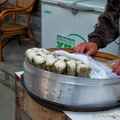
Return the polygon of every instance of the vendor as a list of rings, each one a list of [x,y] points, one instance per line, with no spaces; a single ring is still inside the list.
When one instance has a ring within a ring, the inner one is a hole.
[[[107,0],[107,5],[106,3],[105,11],[100,15],[98,19],[98,23],[95,26],[95,28],[93,32],[88,35],[89,41],[90,42],[87,42],[81,43],[74,47],[75,52],[80,53],[84,53],[88,55],[91,55],[95,53],[100,49],[98,48],[103,48],[107,46],[110,43],[114,41],[118,38],[119,34],[120,25],[119,24],[120,8],[120,0]],[[119,60],[113,65],[112,69],[113,67],[113,72],[116,72],[117,75],[120,75],[120,60]]]

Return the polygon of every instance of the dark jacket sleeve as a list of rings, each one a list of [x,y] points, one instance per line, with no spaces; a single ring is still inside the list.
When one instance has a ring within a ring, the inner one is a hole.
[[[120,5],[120,0],[107,0],[106,6],[104,11],[98,18],[98,22],[95,26],[95,28],[93,32],[88,35],[89,41],[91,42],[95,42],[98,46],[100,48],[106,47],[107,45],[108,44],[115,40],[119,35],[118,25],[119,23]]]

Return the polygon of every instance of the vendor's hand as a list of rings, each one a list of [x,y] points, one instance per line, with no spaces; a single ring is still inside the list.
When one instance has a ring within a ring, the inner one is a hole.
[[[113,66],[112,68],[114,73],[115,72],[117,75],[120,75],[120,58]]]
[[[74,51],[78,53],[83,53],[89,55],[95,54],[98,50],[98,47],[96,43],[92,42],[83,42],[85,43],[80,43],[80,44],[74,47]]]

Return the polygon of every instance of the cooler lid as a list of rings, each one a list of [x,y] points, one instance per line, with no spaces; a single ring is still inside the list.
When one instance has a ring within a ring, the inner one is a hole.
[[[43,2],[54,4],[58,4],[58,2],[61,2],[72,3],[76,1],[79,1],[77,0],[40,0]],[[80,1],[81,1],[82,0],[80,0]]]
[[[106,4],[106,0],[42,0],[41,1],[50,4],[48,3],[52,4],[56,4],[63,7],[67,8],[72,9],[72,8],[80,10],[85,10],[90,11],[88,10],[92,11],[103,12]]]
[[[105,7],[106,3],[107,0],[85,0],[87,1],[83,1],[76,4],[81,5],[83,5],[94,9],[94,11],[101,12],[103,12]]]

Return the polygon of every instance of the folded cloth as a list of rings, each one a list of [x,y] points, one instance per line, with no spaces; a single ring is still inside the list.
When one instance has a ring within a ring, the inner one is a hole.
[[[115,74],[117,73],[113,73],[111,68],[104,63],[94,59],[91,57],[85,54],[75,53],[71,53],[61,50],[57,50],[53,52],[57,55],[61,55],[64,56],[78,60],[81,60],[82,61],[91,68],[90,77],[91,78],[105,79],[108,78],[106,79],[113,78],[119,77]]]

